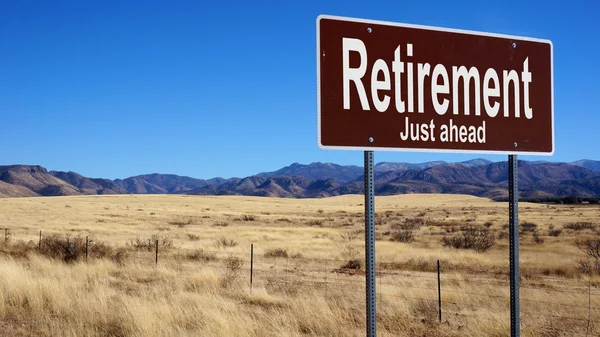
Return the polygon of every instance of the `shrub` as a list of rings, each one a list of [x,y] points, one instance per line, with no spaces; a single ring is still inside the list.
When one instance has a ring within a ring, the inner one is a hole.
[[[550,228],[549,231],[549,236],[558,237],[562,232],[562,228],[558,228],[556,229]]]
[[[149,239],[143,239],[137,236],[135,240],[130,240],[129,245],[130,245],[136,250],[146,250],[151,251],[154,246],[151,240]]]
[[[529,222],[524,222],[520,224],[522,232],[535,232],[537,229],[537,224]]]
[[[595,230],[597,226],[596,224],[589,222],[572,222],[564,225],[565,230],[566,229],[571,229],[577,231],[584,230],[586,229]]]
[[[239,275],[239,272],[243,265],[243,261],[239,258],[231,255],[226,258],[223,261],[226,272],[221,281],[221,285],[224,287],[228,287],[236,281]]]
[[[44,256],[55,259],[59,259],[65,262],[75,262],[85,257],[85,238],[64,236],[51,234],[42,239],[39,253]],[[113,258],[114,249],[105,242],[96,241],[90,238],[88,240],[88,257],[105,258]]]
[[[243,221],[255,221],[257,220],[256,216],[252,215],[243,215],[242,218]]]
[[[455,233],[457,231],[457,227],[455,226],[448,226],[444,228],[445,232],[448,233]]]
[[[265,258],[288,258],[288,253],[287,249],[277,248],[273,249],[270,249],[265,252],[264,255]]]
[[[90,258],[94,257],[95,258],[112,258],[114,261],[115,255],[114,257],[115,252],[112,246],[105,242],[101,241],[97,241],[91,238],[88,238],[88,257]],[[85,256],[85,239],[81,238],[82,245],[80,249],[83,251],[82,255]],[[117,253],[120,251],[118,249]]]
[[[173,248],[174,246],[173,241],[169,236],[163,235],[154,234],[148,239],[138,237],[134,240],[130,240],[129,244],[136,250],[145,250],[152,251],[155,249],[156,243],[158,240],[158,245],[164,248]]]
[[[539,235],[539,231],[538,233],[537,228],[533,234],[533,239],[535,243],[540,244],[544,242],[544,241]]]
[[[77,250],[77,246],[81,246],[81,238],[64,237],[59,235],[48,235],[41,241],[40,254],[44,256],[56,259],[60,259],[66,262],[75,262],[81,256],[81,252]]]
[[[406,218],[403,223],[399,224],[395,224],[391,227],[398,229],[405,230],[413,230],[418,229],[424,225],[426,224],[426,220],[422,218]]]
[[[357,259],[354,259],[350,260],[340,268],[345,269],[360,270],[361,268],[361,261]]]
[[[323,221],[321,220],[312,220],[308,222],[308,225],[312,227],[313,226],[319,227],[323,225]]]
[[[588,239],[576,242],[576,246],[583,252],[596,260],[600,260],[600,239],[596,238],[594,239]]]
[[[171,225],[177,226],[181,228],[183,228],[187,225],[191,223],[191,220],[187,222],[181,221],[169,221],[168,223]]]
[[[225,257],[224,263],[226,270],[227,268],[228,273],[233,274],[237,273],[243,266],[243,260],[237,257],[229,255],[226,259]]]
[[[229,239],[225,237],[221,237],[215,241],[215,245],[217,248],[221,248],[234,247],[238,245],[238,242],[232,239]]]
[[[487,228],[491,228],[489,227],[493,226],[493,222],[489,221],[488,221],[484,223],[484,226]]]
[[[442,238],[442,245],[460,249],[471,249],[480,252],[486,251],[494,245],[496,240],[494,234],[489,229],[475,226],[464,226],[460,232],[452,236]]]
[[[359,237],[362,232],[360,231],[354,231],[350,232],[346,232],[341,234],[340,236],[342,240],[342,257],[351,260],[356,259],[360,252],[359,248],[353,243]]]
[[[124,248],[118,248],[112,257],[112,260],[116,263],[122,266],[125,264],[126,260],[128,260],[130,256],[129,252]]]
[[[173,245],[173,241],[169,236],[165,235],[153,234],[150,239],[154,244],[157,240],[159,245],[160,246],[164,248],[173,248],[174,244]]]
[[[187,259],[195,261],[209,262],[217,259],[216,254],[211,252],[206,252],[201,249],[199,249],[194,251],[187,254]]]
[[[400,242],[407,243],[413,242],[415,238],[414,231],[410,230],[398,230],[392,233],[392,240]]]
[[[31,241],[27,242],[20,240],[16,241],[10,241],[6,244],[0,245],[0,253],[12,256],[13,257],[22,259],[27,258],[28,254],[37,250],[38,247],[37,242]]]
[[[200,236],[195,234],[189,233],[187,235],[189,239],[189,240],[194,241],[198,241],[200,238]]]
[[[340,234],[342,241],[347,242],[351,242],[359,238],[361,232],[357,231],[353,231],[351,232],[347,232]]]
[[[596,260],[585,260],[581,259],[576,262],[577,266],[576,267],[578,271],[584,274],[590,275],[595,274],[600,274],[600,261]]]

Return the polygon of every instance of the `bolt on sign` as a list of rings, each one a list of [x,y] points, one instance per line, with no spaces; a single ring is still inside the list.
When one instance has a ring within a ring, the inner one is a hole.
[[[318,138],[319,146],[324,149],[459,152],[552,155],[554,151],[553,104],[553,49],[551,41],[531,38],[328,16],[320,16],[317,20],[317,70]]]

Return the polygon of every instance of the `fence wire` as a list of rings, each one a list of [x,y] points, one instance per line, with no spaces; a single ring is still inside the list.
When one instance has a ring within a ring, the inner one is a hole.
[[[275,285],[296,287],[301,285],[325,287],[329,290],[345,293],[362,294],[355,290],[364,291],[365,285],[364,273],[360,269],[354,270],[342,267],[349,261],[342,259],[298,256],[292,257],[265,256],[265,251],[260,254],[255,251],[254,256],[250,256],[250,251],[239,251],[241,247],[233,247],[218,249],[178,249],[176,253],[159,245],[158,252],[159,264],[165,259],[183,261],[201,268],[212,268],[224,273],[231,272],[233,267],[225,264],[228,259],[237,259],[240,264],[235,271],[248,275],[252,274],[253,287]],[[508,316],[509,291],[508,293],[509,279],[491,278],[484,279],[480,274],[476,280],[471,276],[464,278],[440,275],[441,299],[438,295],[437,276],[435,272],[417,271],[409,272],[388,268],[378,271],[376,277],[377,297],[381,305],[388,305],[405,301],[422,301],[433,305],[441,303],[443,317],[448,321],[455,317],[474,318],[481,317],[476,312],[484,299],[495,299],[506,304],[506,312]],[[600,291],[594,286],[572,285],[558,284],[566,281],[549,277],[542,277],[536,280],[524,280],[521,285],[521,314],[527,317],[539,317],[572,321],[587,322],[589,328],[589,323],[600,323]],[[62,233],[29,233],[0,229],[0,244],[8,244],[20,239],[26,242],[39,240],[50,234],[60,235]],[[542,300],[530,298],[536,294],[554,293],[572,295],[568,303]],[[141,263],[154,263],[154,252],[151,248],[135,250],[135,259]],[[364,307],[365,302],[349,295],[345,301]],[[192,254],[198,251],[205,255],[194,258]],[[486,290],[480,293],[474,285]],[[576,317],[575,312],[581,312],[582,317]],[[527,318],[522,323],[527,326]],[[553,326],[551,330],[560,331]],[[238,251],[230,251],[234,248]]]

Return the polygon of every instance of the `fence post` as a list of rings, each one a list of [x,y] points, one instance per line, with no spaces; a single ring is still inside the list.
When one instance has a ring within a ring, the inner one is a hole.
[[[38,248],[41,252],[41,248],[42,234],[42,230],[40,230],[39,239]]]
[[[88,252],[89,240],[88,236],[86,236],[86,240],[85,253],[85,260],[87,264],[88,261]]]
[[[251,251],[250,268],[250,290],[252,290],[253,284],[253,244],[251,244]]]
[[[441,261],[437,260],[437,271],[438,291],[438,308],[439,322],[442,322],[442,309],[441,304],[442,306],[441,297],[441,291],[440,272],[440,262]]]
[[[8,228],[5,228],[5,244],[8,240]]]
[[[158,262],[158,252],[159,240],[156,240],[155,247],[155,263],[157,266]]]

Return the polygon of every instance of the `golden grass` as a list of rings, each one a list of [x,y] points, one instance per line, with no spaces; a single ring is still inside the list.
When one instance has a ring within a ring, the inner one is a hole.
[[[339,269],[347,260],[363,258],[363,199],[359,195],[320,199],[283,199],[240,197],[210,197],[163,195],[123,195],[0,199],[0,227],[9,228],[10,240],[3,245],[0,235],[0,329],[8,336],[364,336],[364,276],[363,272]],[[502,238],[485,253],[443,247],[440,240],[465,224],[480,225],[492,221],[491,231],[499,235],[508,219],[507,204],[464,195],[405,195],[377,198],[378,336],[506,336],[510,322],[508,312],[508,241]],[[536,223],[543,244],[534,243],[532,233],[521,235],[522,303],[522,331],[524,336],[599,335],[600,309],[589,310],[588,306],[600,308],[600,283],[597,276],[584,276],[576,270],[576,260],[586,257],[573,243],[579,238],[598,236],[593,230],[565,230],[557,237],[548,236],[549,225],[559,228],[572,221],[599,222],[600,210],[598,206],[545,205],[520,203],[520,220]],[[91,258],[89,263],[68,264],[38,256],[34,250],[16,255],[20,241],[31,241],[32,248],[37,245],[40,229],[45,236],[53,233],[91,238],[130,250],[131,257],[122,265],[110,261]],[[411,243],[393,242],[389,233],[406,219],[422,218],[430,221],[416,231],[416,240]],[[137,239],[148,240],[153,234],[173,240],[174,248],[159,247],[159,266],[154,266],[154,252],[133,249],[131,242]],[[443,323],[437,322],[437,300],[436,259],[442,262]],[[255,244],[253,288],[249,287],[250,244]],[[288,257],[264,257],[277,249],[286,250]],[[214,256],[207,259],[189,256],[197,250]],[[216,243],[220,237],[233,241],[236,245],[224,246]],[[242,268],[231,267],[232,259],[239,259]]]

